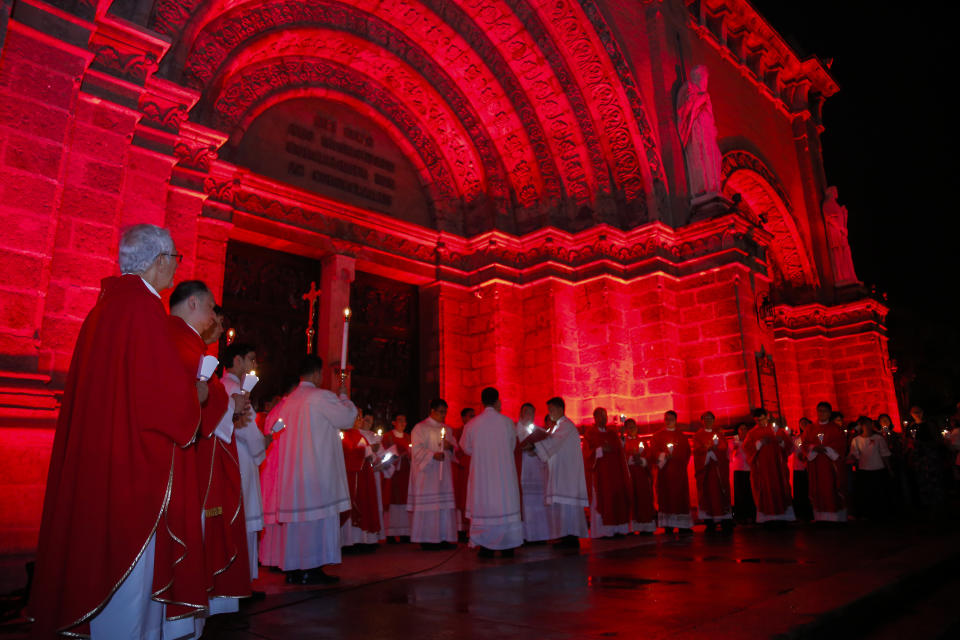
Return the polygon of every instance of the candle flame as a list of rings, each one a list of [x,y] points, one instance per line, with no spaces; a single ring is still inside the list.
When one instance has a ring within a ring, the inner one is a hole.
[[[339,438],[342,440],[344,440],[344,435],[343,431],[340,431],[339,434]]]
[[[350,318],[351,314],[352,313],[350,308],[346,307],[343,312],[345,320],[347,320]]]

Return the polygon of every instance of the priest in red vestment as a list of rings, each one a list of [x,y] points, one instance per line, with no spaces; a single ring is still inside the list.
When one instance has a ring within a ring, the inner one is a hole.
[[[158,539],[166,535],[176,451],[192,443],[200,425],[200,403],[207,398],[208,388],[185,369],[170,332],[170,321],[158,292],[171,287],[179,258],[168,231],[145,223],[124,230],[118,251],[121,276],[104,278],[98,301],[81,327],[66,383],[52,451],[38,545],[38,553],[28,613],[36,622],[32,631],[38,639],[77,633],[108,637],[134,637],[135,631],[148,628],[154,633],[163,623],[162,606],[149,597],[165,584],[157,585],[153,575],[171,575],[172,566],[160,566],[155,555]]]
[[[341,513],[341,547],[350,547],[358,545],[356,550],[370,551],[375,550],[379,540],[381,528],[381,508],[378,497],[374,464],[375,456],[370,445],[363,436],[360,429],[356,428],[341,430],[343,451],[348,485],[351,499],[351,511]],[[356,419],[360,422],[362,414]]]
[[[387,451],[393,448],[399,457],[399,461],[391,477],[383,479],[382,489],[385,533],[388,541],[399,542],[404,538],[409,542],[410,530],[410,522],[407,506],[411,464],[411,435],[406,432],[407,420],[405,414],[397,414],[392,423],[393,429],[382,436],[382,450]]]
[[[632,505],[631,528],[633,532],[652,533],[657,529],[657,517],[653,494],[653,483],[649,453],[650,449],[639,435],[635,419],[629,418],[624,423],[625,438],[624,443],[624,451],[627,461],[632,483],[632,491],[633,501]]]
[[[747,434],[743,447],[751,468],[750,476],[753,496],[757,512],[755,520],[759,523],[774,521],[794,521],[795,517],[792,502],[789,474],[788,458],[792,451],[792,442],[785,429],[772,426],[768,412],[761,407],[751,412],[757,423]]]
[[[678,428],[676,411],[668,410],[664,415],[665,427],[654,434],[650,443],[650,457],[656,461],[658,467],[656,485],[658,509],[658,524],[664,528],[664,533],[672,533],[675,527],[682,533],[691,533],[693,524],[690,509],[689,480],[687,470],[691,454],[691,450],[686,434]]]
[[[719,520],[725,532],[730,530],[733,522],[730,494],[729,465],[727,455],[727,440],[721,430],[716,427],[714,414],[708,410],[701,417],[702,427],[692,437],[695,475],[698,493],[698,517],[706,523],[707,531],[714,531]]]
[[[585,432],[584,447],[585,466],[591,470],[590,477],[591,481],[588,485],[591,507],[590,538],[598,538],[625,534],[629,532],[632,498],[632,482],[628,471],[622,443],[616,430],[607,427],[608,416],[605,408],[599,407],[593,411],[594,425]]]
[[[808,426],[804,433],[803,444],[807,458],[807,468],[810,500],[813,506],[814,521],[847,522],[846,496],[846,472],[844,457],[846,453],[846,436],[843,430],[830,419],[833,412],[831,405],[826,402],[820,402],[817,406],[818,423]]]
[[[467,487],[470,471],[471,457],[459,449],[456,456],[452,462],[452,470],[455,501],[457,510],[459,538],[466,542],[466,533],[469,529],[469,521],[465,518]],[[470,407],[466,407],[460,411],[461,426],[457,427],[451,427],[455,441],[459,443],[462,439],[465,425],[476,417],[476,410]]]
[[[155,569],[155,582],[164,586],[153,598],[168,604],[168,610],[187,602],[197,609],[208,606],[201,520],[202,505],[209,475],[209,460],[201,461],[200,450],[196,444],[175,451],[172,485],[165,526],[171,535],[158,537],[156,544],[157,565]],[[170,296],[170,332],[187,376],[197,377],[207,347],[200,333],[206,331],[215,320],[213,312],[214,303],[212,295],[203,281],[192,280],[180,283]],[[211,436],[227,407],[226,392],[208,382],[208,399],[202,404],[200,425],[197,440],[202,441]],[[172,571],[168,574],[161,568],[170,566]]]

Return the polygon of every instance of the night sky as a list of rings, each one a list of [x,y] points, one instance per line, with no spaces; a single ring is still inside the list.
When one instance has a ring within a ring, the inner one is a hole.
[[[957,82],[952,68],[958,36],[953,18],[935,9],[940,4],[851,2],[842,0],[753,0],[753,4],[804,58],[814,54],[826,61],[832,58],[831,73],[840,86],[840,92],[826,101],[824,112],[824,159],[828,182],[839,187],[839,202],[848,207],[850,242],[859,279],[889,294],[891,353],[910,384],[911,402],[925,406],[929,413],[945,413],[960,400],[960,276],[957,234],[960,229],[956,190],[959,148],[956,122],[948,119],[948,110],[956,117],[958,100],[949,96]]]

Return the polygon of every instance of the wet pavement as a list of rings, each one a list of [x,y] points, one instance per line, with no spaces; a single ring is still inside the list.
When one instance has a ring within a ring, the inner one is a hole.
[[[267,592],[265,600],[243,606],[239,614],[210,619],[205,640],[302,639],[419,639],[742,638],[805,637],[960,638],[960,524],[948,523],[870,525],[863,523],[791,526],[777,529],[741,526],[731,535],[705,534],[699,526],[693,536],[657,535],[584,542],[580,552],[559,550],[543,545],[518,549],[515,559],[482,560],[462,544],[456,551],[424,552],[414,545],[381,545],[376,554],[344,556],[344,562],[330,571],[343,577],[340,586],[323,588],[291,587],[284,583],[282,574],[265,569],[254,587]],[[23,637],[22,626],[8,625],[0,629],[5,637]]]
[[[454,552],[421,552],[411,545],[383,546],[374,555],[347,557],[340,569],[343,586],[313,591],[286,587],[278,573],[267,572],[257,585],[269,592],[265,601],[246,606],[238,616],[209,627],[205,639],[394,638],[696,638],[831,637],[888,637],[893,628],[910,629],[915,637],[949,637],[960,630],[960,607],[930,607],[930,600],[957,600],[957,525],[850,525],[802,526],[771,530],[756,527],[740,528],[731,536],[696,534],[685,538],[661,535],[600,541],[576,554],[538,545],[518,550],[516,560],[482,561],[464,546]],[[407,576],[420,564],[423,573]]]

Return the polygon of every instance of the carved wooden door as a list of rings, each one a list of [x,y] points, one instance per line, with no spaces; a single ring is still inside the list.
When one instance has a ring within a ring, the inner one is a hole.
[[[351,308],[354,316],[351,323],[348,360],[353,367],[351,392],[354,402],[366,412],[373,412],[376,421],[387,425],[397,412],[404,412],[411,426],[421,418],[418,413],[420,375],[419,362],[418,289],[414,286],[367,273],[357,271],[351,290]]]
[[[257,348],[259,382],[252,395],[255,406],[275,395],[284,392],[285,386],[298,379],[298,370],[306,350],[306,334],[309,305],[302,297],[310,288],[311,282],[321,283],[319,261],[252,245],[231,241],[227,248],[222,306],[225,312],[225,329],[232,328],[236,330],[236,340],[251,343]],[[221,341],[221,353],[225,346],[225,336]]]

